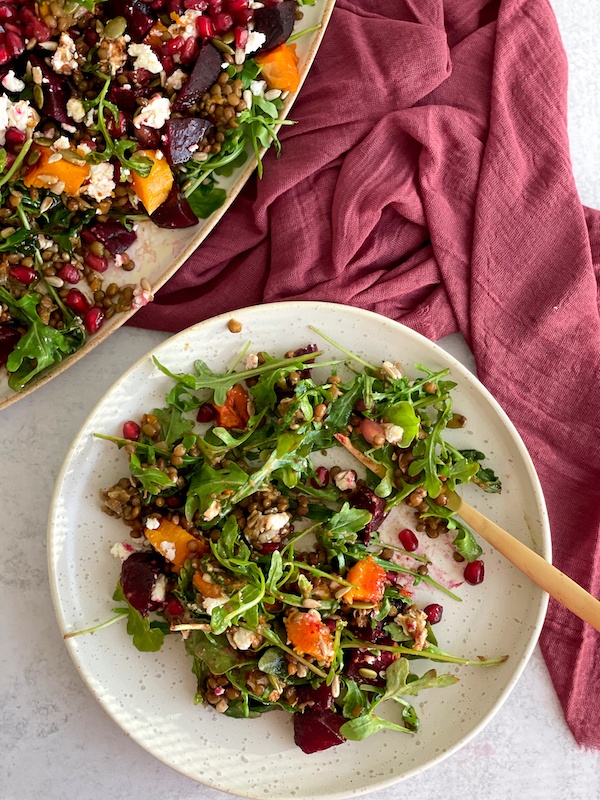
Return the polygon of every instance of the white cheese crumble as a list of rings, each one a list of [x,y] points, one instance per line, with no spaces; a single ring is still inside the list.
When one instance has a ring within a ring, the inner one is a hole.
[[[217,598],[206,598],[202,601],[202,605],[208,614],[212,614],[213,609],[217,607],[221,606],[228,602],[229,597],[225,595]]]
[[[176,69],[165,81],[165,86],[174,90],[177,91],[181,89],[186,78],[186,73],[180,69]]]
[[[246,359],[245,365],[245,369],[249,370],[254,369],[258,366],[258,356],[255,354],[249,354]]]
[[[152,601],[161,603],[164,602],[166,594],[167,580],[166,576],[163,574],[159,574],[157,578],[151,594],[151,599]]]
[[[81,100],[77,98],[72,98],[67,101],[66,107],[67,115],[76,122],[79,123],[83,121],[86,115],[84,106]]]
[[[202,515],[203,520],[208,522],[215,518],[219,514],[221,510],[221,504],[219,500],[215,499]]]
[[[59,150],[63,149],[67,149],[70,147],[70,143],[69,139],[65,136],[60,136],[53,144],[54,149]]]
[[[401,441],[404,434],[404,429],[400,426],[390,423],[383,423],[382,428],[383,426],[386,441],[391,444],[397,444]]]
[[[254,644],[260,644],[263,638],[252,631],[236,626],[232,630],[228,636],[229,641],[239,650],[245,651],[251,649]]]
[[[69,75],[78,68],[77,53],[75,42],[68,33],[63,32],[60,37],[58,46],[51,59],[51,65],[54,71],[58,74],[62,74]]]
[[[340,491],[354,490],[356,487],[356,473],[352,470],[343,470],[334,476],[334,481],[337,487]]]
[[[3,77],[1,82],[3,87],[8,91],[13,92],[21,92],[25,87],[25,83],[21,80],[15,76],[14,70],[9,70],[7,74]]]
[[[266,41],[266,35],[258,31],[251,31],[249,34],[247,43],[245,49],[246,54],[252,53],[259,49]]]
[[[254,80],[250,82],[249,89],[254,96],[262,96],[265,94],[267,83],[263,80]]]
[[[84,187],[82,191],[87,195],[91,197],[98,202],[110,197],[116,186],[114,179],[114,168],[112,164],[106,162],[90,166],[90,177],[88,182]]]
[[[179,36],[186,40],[190,38],[196,38],[198,34],[197,35],[196,21],[203,13],[202,11],[194,9],[188,9],[186,12],[178,17],[178,22],[171,24],[168,28],[168,32],[171,34],[172,38]]]
[[[164,540],[158,545],[157,550],[169,561],[174,561],[176,557],[176,547],[174,543],[168,540]]]
[[[130,543],[126,542],[119,542],[114,544],[110,551],[111,555],[118,558],[122,561],[126,561],[129,556],[135,552],[134,548]]]
[[[150,128],[159,129],[163,127],[166,122],[170,117],[171,109],[171,105],[169,99],[156,94],[146,106],[142,107],[139,114],[134,119],[134,127],[139,128],[143,125]]]
[[[146,529],[151,530],[155,530],[159,528],[160,526],[160,520],[155,517],[151,517],[146,520],[145,525]]]
[[[162,66],[160,61],[150,46],[143,44],[130,44],[127,50],[128,54],[135,59],[133,66],[133,70],[141,69],[145,69],[153,74],[159,74],[162,70]]]
[[[0,145],[5,144],[5,135],[8,128],[15,128],[21,132],[26,133],[28,129],[34,129],[40,118],[36,110],[30,105],[29,101],[22,100],[14,103],[5,95],[0,95]]]

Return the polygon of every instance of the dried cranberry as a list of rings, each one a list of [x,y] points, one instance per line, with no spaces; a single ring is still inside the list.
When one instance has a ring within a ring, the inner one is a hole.
[[[215,415],[215,408],[210,404],[206,403],[200,406],[197,413],[196,420],[201,423],[205,423],[209,422],[214,419]]]
[[[430,604],[423,609],[425,614],[427,615],[428,622],[432,625],[440,622],[442,618],[443,612],[443,607],[438,604],[434,603]]]
[[[83,320],[86,331],[90,334],[94,334],[98,332],[102,325],[104,320],[105,314],[104,310],[98,306],[93,306],[83,313]]]
[[[123,437],[130,440],[134,441],[138,441],[140,437],[141,433],[141,428],[135,421],[129,420],[123,424]]]
[[[484,580],[484,562],[480,560],[476,560],[466,564],[464,571],[464,578],[469,584],[476,585],[480,583]]]
[[[398,537],[401,544],[403,548],[407,551],[411,552],[415,551],[418,547],[419,543],[417,538],[414,532],[407,528],[402,530],[398,533]]]
[[[34,269],[22,266],[14,266],[10,268],[10,276],[14,279],[27,286],[28,286],[34,283],[39,279]]]

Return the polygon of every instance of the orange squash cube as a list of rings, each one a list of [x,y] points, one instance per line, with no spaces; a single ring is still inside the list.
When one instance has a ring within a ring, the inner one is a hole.
[[[295,651],[300,655],[307,655],[312,656],[320,662],[329,663],[333,660],[334,654],[332,634],[328,627],[322,622],[319,614],[312,609],[306,612],[294,611],[285,619],[285,624],[288,640],[293,646]]]
[[[77,196],[83,184],[88,178],[90,174],[90,168],[88,164],[76,164],[62,158],[50,163],[50,158],[57,153],[51,148],[34,144],[31,151],[40,153],[38,160],[27,171],[23,179],[25,187],[44,188],[49,188],[57,183],[53,181],[51,185],[47,178],[56,178],[56,181],[64,183],[64,191],[71,196]],[[72,154],[78,154],[71,150]]]
[[[177,572],[182,568],[187,560],[194,556],[207,552],[208,548],[207,544],[193,536],[181,526],[175,524],[168,519],[162,518],[159,527],[155,529],[146,528],[144,534],[153,547],[167,560],[171,562]],[[195,541],[198,547],[192,552],[188,546],[189,541]]]
[[[153,165],[147,177],[143,177],[132,171],[131,176],[133,189],[150,216],[168,197],[174,181],[171,169],[162,152],[158,150],[142,150],[136,152],[140,155],[153,160]]]
[[[353,565],[345,576],[346,580],[355,585],[358,588],[352,588],[343,596],[344,603],[351,604],[356,601],[372,603],[377,603],[382,600],[387,579],[385,569],[376,563],[371,555]]]

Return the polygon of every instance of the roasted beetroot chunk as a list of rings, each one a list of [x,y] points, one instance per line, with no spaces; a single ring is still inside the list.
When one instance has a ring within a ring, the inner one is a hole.
[[[293,717],[294,723],[294,742],[307,754],[323,751],[346,741],[339,731],[345,721],[343,717],[330,709],[320,710],[308,709],[301,713],[294,713]]]
[[[155,553],[139,552],[129,556],[122,564],[120,581],[126,600],[144,616],[162,606],[162,602],[158,602],[152,599],[152,593],[155,586],[157,577],[164,567],[164,560]]]
[[[169,195],[162,205],[151,215],[151,219],[158,227],[170,229],[177,229],[189,227],[198,224],[198,219],[192,210],[183,192],[174,184]]]
[[[254,30],[263,34],[267,37],[265,42],[257,52],[261,52],[273,49],[286,42],[293,30],[295,19],[296,3],[292,0],[286,0],[280,4],[261,8],[256,10],[254,16]]]
[[[0,365],[6,364],[8,358],[22,336],[15,328],[7,325],[0,325]]]
[[[165,153],[169,164],[174,165],[186,163],[197,149],[199,144],[213,126],[207,119],[187,117],[182,118],[171,119],[166,123],[164,136],[165,144]]]
[[[113,256],[124,253],[133,243],[137,237],[135,231],[129,231],[122,225],[115,221],[110,220],[105,222],[98,222],[92,225],[89,229],[93,236],[104,245]]]
[[[122,16],[127,20],[127,32],[131,37],[134,42],[138,43],[142,41],[152,26],[157,20],[157,16],[150,6],[140,0],[109,0],[108,5],[108,9],[111,17]]]
[[[378,530],[386,515],[384,512],[385,508],[385,500],[378,497],[367,485],[360,481],[356,490],[352,492],[348,498],[349,503],[352,507],[366,510],[372,514],[372,519],[359,534],[365,544],[369,543],[371,532]]]
[[[192,71],[183,86],[172,108],[173,112],[182,112],[199,102],[207,89],[215,83],[221,71],[222,55],[210,42],[205,42],[200,49],[199,53]]]
[[[306,705],[309,709],[321,711],[331,708],[334,698],[330,687],[324,682],[315,689],[308,684],[297,687],[297,699],[300,706]]]
[[[70,95],[68,84],[63,78],[58,76],[48,65],[42,56],[36,53],[29,53],[28,58],[33,67],[39,67],[43,77],[43,94],[44,100],[42,110],[43,113],[60,123],[72,124],[72,120],[67,114],[66,109],[66,105]]]
[[[389,651],[380,651],[377,656],[366,650],[353,649],[350,653],[344,672],[348,677],[360,683],[366,683],[372,685],[381,687],[385,686],[385,671],[390,664],[398,658],[398,654],[395,654]],[[389,644],[393,644],[392,640],[387,637],[382,643]],[[369,670],[374,673],[371,677],[363,670]]]

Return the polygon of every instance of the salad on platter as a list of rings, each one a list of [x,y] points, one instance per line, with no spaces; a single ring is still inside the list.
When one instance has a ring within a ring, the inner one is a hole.
[[[476,654],[469,658],[448,653],[438,643],[432,628],[443,619],[443,603],[462,601],[426,552],[436,539],[444,540],[466,582],[475,586],[484,580],[483,552],[472,533],[446,508],[446,492],[470,481],[489,493],[502,489],[493,469],[481,466],[485,454],[452,446],[452,431],[465,425],[465,418],[453,408],[450,370],[432,371],[420,364],[408,372],[399,362],[370,363],[314,329],[331,347],[326,356],[314,343],[283,354],[249,353],[250,343],[225,372],[217,373],[199,359],[191,373],[176,374],[155,359],[157,369],[174,381],[163,406],[123,423],[122,436],[95,435],[118,445],[129,458],[129,473],[101,492],[103,510],[129,527],[128,539],[114,544],[111,551],[122,563],[114,598],[114,616],[94,628],[68,633],[66,637],[88,633],[123,620],[137,650],[158,652],[167,636],[180,636],[197,680],[196,699],[233,718],[253,718],[276,708],[292,714],[295,743],[308,754],[387,729],[413,734],[421,725],[414,698],[425,690],[449,687],[460,679],[454,672],[439,672],[430,665],[493,667],[507,659]],[[379,533],[401,508],[411,521],[384,538]],[[424,590],[430,601],[418,604],[415,595]]]
[[[300,87],[295,38],[314,29],[294,33],[295,22],[303,17],[302,6],[316,0],[105,0],[0,0],[0,366],[5,365],[11,390],[21,391],[79,349],[114,316],[129,313],[152,299],[149,279],[127,282],[137,266],[128,251],[136,240],[140,223],[148,221],[161,228],[176,229],[192,227],[226,203],[227,193],[220,183],[251,157],[257,156],[260,176],[262,152],[272,144],[279,153],[278,126],[292,123],[281,118],[285,97]]]

